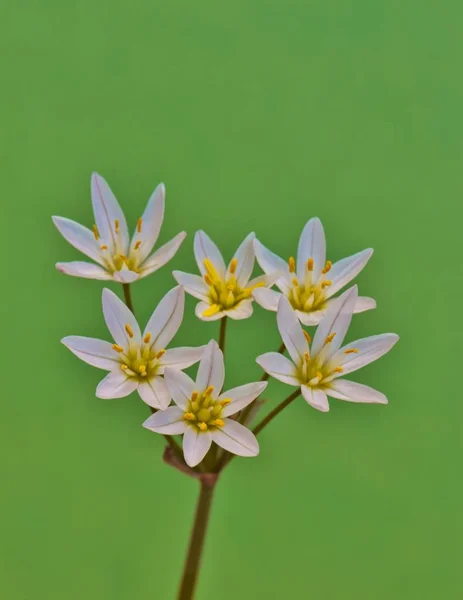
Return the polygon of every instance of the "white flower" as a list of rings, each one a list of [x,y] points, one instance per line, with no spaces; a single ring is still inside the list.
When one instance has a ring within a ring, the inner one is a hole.
[[[178,330],[183,319],[185,294],[182,286],[177,286],[166,294],[154,311],[142,335],[138,324],[133,314],[119,298],[108,289],[103,289],[103,311],[107,326],[114,339],[114,344],[97,339],[75,336],[66,337],[62,341],[76,356],[91,365],[110,372],[99,384],[96,393],[97,397],[107,399],[124,397],[137,390],[143,401],[153,408],[164,409],[170,404],[171,398],[163,377],[166,367],[173,369],[184,369],[199,361],[205,347],[191,348],[187,347],[165,350]]]
[[[254,241],[256,259],[266,274],[280,273],[280,277],[275,283],[289,300],[299,319],[305,325],[315,325],[319,323],[332,301],[332,296],[351,281],[364,267],[372,254],[374,249],[368,249],[341,260],[334,264],[326,260],[326,242],[322,222],[317,218],[313,218],[305,225],[299,240],[297,261],[292,257],[286,262],[261,244],[258,240]],[[281,293],[268,289],[257,289],[253,293],[255,299],[264,309],[276,311]],[[353,312],[359,313],[376,307],[376,300],[366,297],[358,297]]]
[[[249,234],[241,244],[227,267],[220,251],[211,239],[202,231],[198,231],[195,236],[194,243],[194,251],[197,263],[202,276],[176,271],[173,274],[178,283],[184,287],[187,292],[200,300],[196,307],[196,314],[201,320],[210,321],[220,319],[227,315],[234,320],[249,318],[253,314],[252,300],[252,291],[257,288],[272,284],[277,277],[260,276],[250,280],[255,260],[253,245],[254,233]]]
[[[91,179],[91,192],[95,223],[92,231],[74,221],[61,217],[53,217],[53,221],[60,232],[67,241],[98,264],[79,261],[67,263],[57,263],[56,268],[67,275],[92,279],[113,280],[122,283],[130,283],[147,276],[166,264],[175,255],[186,235],[185,231],[180,233],[152,254],[150,254],[158,238],[164,217],[165,199],[165,189],[162,183],[156,188],[149,200],[143,216],[139,219],[131,241],[130,239],[125,216],[118,202],[106,181],[95,172]]]
[[[332,303],[317,329],[311,347],[309,335],[302,328],[287,298],[282,296],[279,302],[277,314],[277,324],[284,343],[292,361],[278,353],[267,353],[257,358],[257,363],[271,376],[289,385],[300,386],[303,397],[313,407],[324,412],[329,410],[327,395],[339,399],[354,402],[387,404],[387,398],[380,392],[365,385],[341,379],[342,376],[357,370],[380,357],[390,350],[400,337],[395,334],[382,334],[355,341],[341,348],[345,336],[348,329],[357,300],[357,287],[353,286]]]
[[[253,433],[235,420],[228,418],[244,408],[262,393],[266,386],[266,382],[251,383],[234,388],[221,394],[224,381],[224,364],[223,355],[216,342],[211,340],[204,351],[199,367],[196,382],[184,373],[168,368],[165,372],[165,379],[176,406],[168,408],[153,415],[145,421],[144,427],[158,433],[170,435],[183,434],[183,450],[186,463],[191,467],[198,465],[203,459],[214,442],[229,452],[244,457],[256,456],[259,451],[259,445]]]

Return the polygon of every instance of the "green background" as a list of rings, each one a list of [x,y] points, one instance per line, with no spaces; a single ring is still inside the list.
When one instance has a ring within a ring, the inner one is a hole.
[[[320,414],[299,400],[263,433],[259,458],[234,461],[218,486],[198,595],[202,599],[304,598],[362,600],[459,598],[461,594],[461,454],[460,342],[463,109],[461,3],[390,0],[235,1],[229,4],[204,0],[39,2],[2,2],[0,9],[2,268],[2,374],[0,536],[0,588],[5,600],[174,599],[197,494],[196,483],[162,464],[163,439],[140,427],[149,411],[137,397],[105,402],[93,396],[103,373],[77,360],[58,342],[69,333],[107,338],[100,306],[102,283],[65,277],[54,269],[54,262],[81,258],[56,232],[50,218],[53,213],[92,225],[89,182],[93,169],[107,177],[133,225],[158,181],[167,183],[167,208],[162,243],[184,228],[190,235],[170,265],[134,286],[134,302],[142,323],[173,283],[172,268],[195,272],[192,245],[194,231],[203,227],[229,257],[250,229],[283,257],[294,253],[302,225],[315,214],[323,220],[328,240],[328,255],[333,261],[372,245],[376,253],[358,280],[361,293],[377,298],[378,309],[356,317],[349,339],[393,330],[402,339],[390,354],[353,378],[382,390],[391,399],[388,407],[354,405],[332,400],[330,413]],[[226,385],[244,384],[261,376],[254,357],[279,345],[274,315],[256,307],[255,318],[229,326]],[[200,344],[217,335],[217,325],[195,321],[191,297],[176,344]],[[267,392],[273,404],[291,389],[273,382]]]

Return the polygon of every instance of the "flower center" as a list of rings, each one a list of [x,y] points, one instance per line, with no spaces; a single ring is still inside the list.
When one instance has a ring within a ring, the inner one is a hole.
[[[204,432],[211,429],[223,427],[224,423],[222,416],[223,408],[232,401],[229,399],[224,399],[220,401],[213,399],[212,394],[214,390],[213,386],[209,386],[202,394],[194,391],[189,401],[188,406],[183,418],[193,427]]]
[[[332,262],[328,260],[322,271],[322,276],[316,281],[313,276],[314,262],[313,258],[309,258],[306,263],[304,279],[300,282],[295,273],[296,269],[294,257],[290,257],[288,263],[289,271],[292,276],[292,286],[288,298],[293,308],[305,312],[310,312],[322,309],[326,299],[325,289],[333,283],[323,277],[329,272],[332,266]]]
[[[131,271],[138,273],[140,272],[139,265],[140,267],[139,250],[142,244],[142,240],[136,241],[130,251],[128,256],[125,255],[121,234],[119,221],[117,218],[114,223],[114,239],[107,243],[102,240],[98,229],[96,225],[92,226],[95,239],[100,242],[100,248],[105,265],[107,270],[112,273],[120,271],[125,267]],[[143,221],[140,217],[137,224],[137,233],[141,234],[143,225]]]
[[[264,282],[260,282],[252,286],[242,288],[238,285],[235,273],[237,268],[238,262],[236,258],[233,258],[230,264],[228,278],[221,278],[209,259],[204,259],[204,264],[206,271],[204,279],[208,287],[208,293],[210,301],[210,307],[203,312],[203,316],[211,316],[224,310],[228,310],[234,308],[243,300],[251,297],[253,289],[264,286]]]
[[[335,331],[325,338],[325,343],[323,347],[316,357],[311,357],[310,352],[306,352],[303,359],[300,364],[298,370],[298,375],[301,383],[313,387],[322,386],[330,382],[336,373],[342,373],[343,369],[339,366],[333,368],[329,366],[329,361],[326,363],[326,356],[329,345],[333,340],[336,334]],[[358,352],[357,348],[344,351],[347,355],[352,352]],[[303,329],[306,339],[310,344],[310,335]]]
[[[136,344],[133,340],[134,335],[130,325],[126,324],[125,328],[127,333],[131,339],[127,350],[117,344],[113,344],[113,349],[120,353],[121,368],[127,376],[136,378],[140,380],[149,379],[155,376],[159,367],[160,360],[165,353],[165,350],[156,351],[150,344],[151,338],[151,333],[146,334],[141,345]]]

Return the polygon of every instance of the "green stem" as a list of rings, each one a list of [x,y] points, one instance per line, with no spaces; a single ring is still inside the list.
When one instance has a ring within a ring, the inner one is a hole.
[[[197,582],[209,519],[215,484],[209,485],[203,481],[200,482],[201,488],[196,510],[195,518],[184,568],[178,596],[178,600],[193,600]]]
[[[124,295],[125,303],[129,309],[133,314],[135,313],[133,305],[131,290],[130,284],[124,283],[122,284]]]
[[[220,323],[220,327],[219,338],[218,344],[223,353],[225,353],[226,330],[227,324],[227,316],[226,316],[221,319]]]
[[[254,435],[258,435],[279,413],[296,399],[301,393],[301,389],[299,387],[298,389],[270,412],[253,430]]]

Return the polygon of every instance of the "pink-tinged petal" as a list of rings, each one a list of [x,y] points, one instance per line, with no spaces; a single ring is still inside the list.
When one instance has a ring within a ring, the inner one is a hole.
[[[373,253],[373,249],[367,249],[356,254],[336,262],[331,269],[328,277],[332,283],[326,290],[326,297],[331,297],[350,282],[364,267]]]
[[[254,242],[254,250],[257,261],[262,269],[266,274],[271,275],[278,273],[280,274],[280,278],[276,282],[276,284],[284,293],[288,293],[291,288],[291,280],[288,265],[284,260],[266,248],[262,243],[255,239]]]
[[[298,386],[300,385],[300,381],[297,375],[297,370],[294,364],[287,358],[281,354],[276,352],[271,352],[262,355],[257,358],[256,361],[262,369],[272,377],[289,385]]]
[[[319,324],[323,318],[326,313],[326,309],[306,313],[298,310],[295,311],[298,318],[303,325],[308,326],[314,326]]]
[[[220,319],[224,317],[225,315],[223,311],[220,311],[211,315],[205,316],[204,313],[211,307],[211,303],[201,301],[196,305],[195,309],[195,313],[198,318],[203,321],[215,321]]]
[[[83,361],[98,368],[109,371],[115,370],[120,363],[119,358],[119,354],[113,349],[112,345],[108,342],[92,338],[77,336],[68,336],[61,340],[64,345],[74,354]]]
[[[93,173],[91,180],[91,190],[92,204],[96,223],[102,240],[107,244],[112,244],[112,248],[116,248],[126,254],[129,247],[129,235],[125,216],[117,200],[105,179],[96,173]],[[116,220],[119,224],[119,234],[116,234]]]
[[[237,262],[235,274],[236,279],[240,287],[246,287],[252,273],[255,259],[254,254],[253,242],[255,235],[252,231],[244,240],[238,248],[234,256]],[[231,275],[230,266],[231,262],[227,271],[227,280]]]
[[[99,384],[96,391],[96,397],[103,399],[113,399],[125,397],[129,395],[137,389],[138,385],[138,381],[134,378],[128,378],[121,369],[109,373]]]
[[[212,442],[210,431],[201,432],[199,433],[196,428],[191,427],[187,427],[183,440],[183,449],[185,461],[190,467],[195,467],[201,462],[209,450]]]
[[[94,260],[102,266],[104,263],[101,254],[100,247],[95,238],[94,233],[87,228],[69,219],[61,217],[55,216],[52,218],[55,225],[63,237],[74,247],[78,250]]]
[[[309,258],[313,259],[314,263],[312,275],[314,282],[318,280],[325,265],[326,257],[326,242],[325,235],[321,221],[317,218],[312,218],[306,224],[301,234],[298,246],[297,261],[297,272],[299,280],[304,281],[306,272],[306,265]]]
[[[325,314],[316,331],[311,350],[312,356],[317,356],[323,348],[324,356],[324,361],[328,360],[340,347],[348,330],[352,317],[353,312],[357,299],[357,286],[354,286],[342,294],[342,295],[331,302]],[[330,343],[325,345],[326,339],[334,333],[334,337]]]
[[[169,405],[171,401],[171,396],[163,378],[159,376],[154,377],[140,382],[138,388],[138,393],[143,401],[150,406],[156,409],[165,410]]]
[[[176,236],[160,248],[143,263],[140,269],[140,278],[143,278],[156,271],[172,259],[175,255],[186,236],[186,232],[181,232]]]
[[[361,339],[350,343],[342,348],[332,357],[329,367],[334,368],[340,366],[344,370],[337,377],[343,376],[349,373],[353,372],[378,359],[388,352],[399,340],[399,336],[391,333],[386,333]]]
[[[104,280],[112,280],[113,276],[101,266],[94,264],[81,261],[72,261],[74,262],[58,263],[56,265],[57,270],[67,275],[89,279]]]
[[[281,293],[267,288],[256,288],[253,292],[253,296],[257,303],[265,309],[276,312],[278,308],[279,299],[281,298]]]
[[[387,397],[377,390],[365,385],[342,379],[338,379],[331,382],[328,388],[325,390],[328,395],[338,399],[351,402],[364,403],[387,404],[388,402]]]
[[[206,259],[210,261],[217,272],[222,277],[224,277],[226,270],[224,259],[220,251],[216,245],[204,231],[199,231],[195,233],[194,244],[194,252],[198,267],[202,275],[206,274],[204,262]]]
[[[185,411],[187,410],[189,401],[196,388],[196,384],[186,373],[170,368],[165,368],[164,378],[171,396],[178,407]]]
[[[367,297],[358,297],[355,306],[354,310],[354,314],[356,314],[364,312],[373,309],[375,309],[377,305],[375,300],[373,298]]]
[[[102,295],[104,317],[108,328],[117,344],[126,349],[132,340],[137,344],[141,344],[141,334],[139,326],[133,314],[123,302],[111,291],[105,288]]]
[[[185,273],[180,271],[173,271],[173,275],[178,284],[184,287],[185,291],[194,297],[205,302],[209,302],[209,298],[208,293],[209,288],[203,279],[197,275]]]
[[[164,217],[165,203],[165,186],[161,183],[155,189],[149,200],[140,222],[138,223],[132,238],[131,249],[132,251],[138,242],[142,242],[137,251],[139,262],[142,263],[150,254],[158,238]]]
[[[243,300],[237,305],[231,309],[223,310],[224,315],[228,316],[234,320],[240,320],[248,318],[252,316],[253,312],[252,300],[250,299]]]
[[[145,329],[143,336],[151,335],[150,345],[158,350],[165,349],[177,332],[183,319],[185,298],[184,290],[181,286],[177,286],[168,292],[162,299],[154,311]]]
[[[167,350],[160,360],[160,367],[166,367],[173,368],[178,370],[185,369],[194,364],[200,360],[204,351],[205,346],[201,346],[199,347],[181,347]]]
[[[225,418],[223,427],[211,431],[212,440],[217,444],[229,452],[244,457],[253,457],[258,455],[259,451],[259,444],[254,434],[248,429],[239,423],[231,419]]]
[[[183,417],[184,413],[183,411],[176,407],[170,407],[165,410],[157,412],[149,417],[143,424],[143,427],[157,433],[168,435],[173,435],[184,434],[187,429],[187,425]]]
[[[218,345],[213,339],[207,345],[204,351],[198,370],[196,383],[198,392],[202,392],[211,386],[214,388],[214,395],[219,395],[222,389],[225,375],[223,354]]]
[[[304,359],[304,355],[309,351],[308,343],[296,314],[286,297],[282,296],[280,299],[277,314],[277,323],[280,334],[287,350],[296,365],[299,365]]]
[[[124,284],[129,284],[134,282],[140,278],[140,274],[136,272],[131,270],[124,264],[123,267],[120,271],[115,271],[113,275],[113,279],[118,282]]]
[[[224,417],[230,416],[242,410],[257,398],[267,386],[267,382],[255,382],[233,388],[221,394],[218,401],[228,399],[232,401],[225,406],[222,413]]]
[[[301,388],[302,394],[307,403],[316,409],[322,412],[325,412],[329,411],[329,405],[326,393],[322,390],[305,385],[302,385]]]

